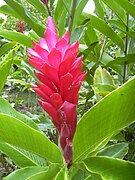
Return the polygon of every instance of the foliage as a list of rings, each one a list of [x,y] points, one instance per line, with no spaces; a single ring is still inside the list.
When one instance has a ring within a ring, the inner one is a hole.
[[[0,54],[0,89],[1,93],[0,102],[0,152],[1,150],[0,159],[8,174],[4,179],[17,179],[21,176],[21,180],[26,179],[71,179],[75,180],[88,179],[125,179],[134,180],[135,176],[134,172],[135,168],[135,145],[134,135],[135,124],[134,126],[135,116],[134,112],[135,102],[134,98],[135,90],[135,51],[134,47],[135,41],[135,23],[134,1],[122,0],[94,0],[95,6],[95,14],[84,13],[83,10],[89,0],[77,0],[73,1],[69,0],[58,0],[57,2],[50,0],[47,5],[38,0],[18,0],[5,0],[6,4],[0,7],[0,13],[8,15],[7,21],[3,21],[0,28],[1,43]],[[79,51],[79,55],[84,55],[84,70],[87,70],[87,75],[80,92],[80,98],[78,106],[78,123],[75,135],[73,141],[74,153],[72,165],[70,167],[65,164],[60,148],[58,146],[58,134],[52,123],[48,119],[48,115],[42,111],[36,101],[36,96],[32,91],[31,87],[37,80],[33,72],[34,68],[28,63],[26,55],[26,48],[32,47],[32,40],[38,42],[40,37],[44,37],[45,23],[47,15],[51,15],[54,19],[60,36],[64,34],[67,28],[69,29],[71,36],[70,42],[80,41]],[[20,33],[17,26],[19,20],[22,20],[24,25],[24,34]],[[9,167],[4,164],[5,160],[17,169],[11,174]],[[21,97],[26,93],[25,98]],[[8,157],[3,156],[4,152]]]

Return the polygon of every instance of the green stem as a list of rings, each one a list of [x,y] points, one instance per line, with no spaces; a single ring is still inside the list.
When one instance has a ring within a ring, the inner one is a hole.
[[[123,85],[126,81],[126,78],[128,65],[126,61],[124,64],[123,75]],[[125,57],[128,53],[128,36],[126,33],[125,42],[125,49],[124,51]],[[129,19],[129,15],[127,12],[127,17],[126,30],[128,33],[128,25],[129,21],[128,23]]]
[[[49,7],[48,4],[45,4],[48,12],[49,16],[51,16],[51,12]]]
[[[69,30],[70,34],[71,34],[73,26],[74,17],[75,11],[77,4],[77,0],[73,0],[73,3],[72,4],[70,16],[69,24],[68,28],[69,26]]]
[[[103,43],[100,51],[100,55],[98,61],[97,66],[99,66],[103,55],[105,46],[107,41],[107,37],[105,37],[103,41]]]

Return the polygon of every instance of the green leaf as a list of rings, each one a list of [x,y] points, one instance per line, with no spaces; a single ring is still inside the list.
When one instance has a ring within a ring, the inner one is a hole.
[[[124,9],[133,17],[135,18],[135,6],[127,0],[113,0],[118,4]],[[112,1],[111,0],[111,2],[112,2]]]
[[[121,22],[120,22],[117,20],[108,20],[108,21],[110,25],[115,27],[121,31],[122,32],[126,34],[135,40],[135,32],[133,31],[128,27]],[[127,32],[127,30],[128,30],[128,31]]]
[[[94,84],[92,87],[96,94],[100,94],[98,95],[104,96],[108,94],[115,89],[115,87],[111,85],[107,84]]]
[[[28,12],[22,5],[22,4],[19,3],[13,0],[4,0],[18,15],[19,13],[20,19],[21,19],[25,21],[40,37],[44,37],[44,27],[38,23],[34,21],[34,18],[31,18],[31,17]]]
[[[135,163],[133,163],[126,161],[121,160],[107,157],[93,157],[86,159],[84,162],[85,165],[87,170],[91,172],[99,174],[105,180],[110,180],[108,179],[117,180],[119,179],[124,180],[134,180],[135,178]]]
[[[9,42],[7,43],[6,43],[2,46],[0,48],[0,56],[2,56],[14,47],[16,44],[15,42]]]
[[[102,0],[105,4],[111,8],[122,22],[125,24],[126,24],[126,14],[124,10],[123,11],[123,7],[122,9],[121,6],[116,2],[118,1],[113,0],[115,1],[109,0]]]
[[[18,167],[23,167],[32,166],[36,166],[39,164],[37,164],[28,157],[26,156],[21,152],[14,147],[6,143],[1,143],[0,141],[0,151],[9,156]]]
[[[105,84],[112,85],[113,87],[114,83],[113,80],[110,74],[107,70],[103,68],[103,69],[100,67],[98,67],[95,72],[94,77],[94,84]]]
[[[98,38],[96,32],[92,26],[91,25],[87,25],[87,30],[85,32],[84,39],[87,46],[89,47],[90,45],[91,44],[95,42],[98,42]],[[94,50],[93,51],[97,58],[97,60],[100,54],[100,47],[98,43],[94,48]]]
[[[129,63],[134,63],[135,61],[135,54],[128,54],[124,57],[119,57],[114,60],[109,62],[106,66],[108,67],[114,65],[124,65],[124,63],[131,64]]]
[[[5,176],[4,180],[25,180],[34,175],[35,174],[37,174],[41,172],[46,172],[48,168],[49,167],[27,167],[25,168],[24,168],[17,170],[10,174],[6,177]]]
[[[95,6],[95,12],[99,18],[104,19],[104,11],[101,4],[101,1],[97,0],[94,0]]]
[[[59,171],[59,167],[58,164],[51,164],[48,168],[48,170],[40,173],[40,172],[26,179],[29,180],[44,180],[47,179],[45,180],[53,179],[54,179],[54,178],[58,172]]]
[[[98,67],[95,72],[94,77],[94,85],[92,86],[96,94],[98,94],[104,96],[106,95],[115,89],[115,86],[112,78],[110,74],[107,70],[103,68],[103,69],[100,67]]]
[[[113,145],[109,146],[108,146],[102,149],[98,152],[98,156],[106,156],[116,158],[123,159],[126,154],[127,154],[128,150],[128,143],[120,143],[116,144]]]
[[[32,119],[27,116],[18,112],[11,106],[9,102],[1,97],[0,98],[0,113],[6,114],[16,118],[28,125],[36,130],[39,130],[40,131],[38,127],[34,121],[30,120]]]
[[[31,4],[42,13],[46,16],[47,14],[47,12],[44,5],[43,6],[43,2],[42,4],[40,0],[26,0]]]
[[[1,128],[0,135],[0,141],[3,142],[7,143],[14,146],[18,147],[31,152],[38,155],[43,158],[47,159],[49,161],[57,163],[61,163],[63,162],[63,158],[59,148],[53,143],[42,133],[38,131],[33,129],[17,119],[5,114],[0,114],[0,130]]]
[[[7,30],[3,30],[1,31],[0,32],[0,36],[3,36],[4,38],[12,40],[17,42],[27,47],[33,47],[32,42],[32,40],[27,36],[21,33],[13,31]]]
[[[75,10],[75,12],[73,22],[72,30],[74,30],[76,27],[77,23],[84,8],[88,1],[89,0],[80,0],[80,1],[77,6]]]
[[[117,45],[123,50],[124,48],[124,44],[122,39],[114,32],[110,26],[106,24],[103,20],[95,16],[85,13],[83,13],[83,15],[85,18],[86,19],[90,19],[90,24],[96,29],[105,35],[109,38]]]
[[[86,27],[84,26],[79,26],[81,27],[77,27],[73,32],[71,36],[70,42],[71,41],[73,43],[80,40],[84,33],[86,29]]]
[[[11,7],[6,4],[6,5],[1,6],[0,9],[0,13],[7,14],[9,15],[17,18],[20,19],[19,13],[18,15]]]
[[[135,103],[134,97],[135,91],[135,78],[133,78],[123,85],[106,96],[88,111],[82,118],[79,122],[77,128],[74,138],[73,142],[74,148],[74,160],[75,162],[86,158],[88,154],[89,154],[98,149],[102,147],[101,146],[100,144],[108,138],[109,139],[115,134],[116,134],[122,129],[130,124],[135,121],[135,115],[134,111]]]
[[[6,79],[8,75],[12,62],[12,59],[6,59],[0,66],[0,75],[1,73],[0,82],[0,94],[2,90],[6,81]]]
[[[68,174],[67,167],[63,167],[57,174],[55,178],[53,179],[56,180],[68,180],[69,178],[68,179]]]

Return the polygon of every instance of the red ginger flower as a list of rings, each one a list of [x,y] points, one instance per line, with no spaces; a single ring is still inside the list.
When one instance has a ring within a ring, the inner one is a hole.
[[[44,109],[52,118],[53,123],[56,127],[59,133],[59,144],[61,147],[65,160],[69,165],[72,161],[73,152],[72,141],[76,129],[77,121],[77,116],[76,109],[78,102],[78,92],[80,88],[81,84],[85,77],[86,72],[81,72],[83,67],[83,63],[81,62],[83,57],[77,57],[79,44],[78,42],[68,44],[70,36],[68,31],[59,39],[55,25],[52,17],[48,17],[46,29],[45,34],[45,38],[40,38],[38,45],[33,41],[34,48],[29,48],[27,52],[31,55],[28,57],[30,64],[36,68],[40,72],[35,72],[36,77],[43,83],[36,83],[37,87],[33,87],[33,89],[43,100],[38,100],[41,105]]]

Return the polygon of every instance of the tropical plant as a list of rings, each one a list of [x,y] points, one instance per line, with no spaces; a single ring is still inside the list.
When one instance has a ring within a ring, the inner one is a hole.
[[[1,76],[0,83],[0,91],[2,91],[8,75],[13,63],[24,69],[31,78],[29,84],[35,81],[39,81],[33,89],[44,100],[39,100],[40,104],[51,117],[53,122],[57,129],[51,138],[47,136],[35,122],[28,116],[16,111],[4,97],[0,97],[0,148],[1,152],[9,156],[18,168],[4,179],[18,180],[33,179],[31,180],[42,179],[71,179],[75,180],[90,179],[124,179],[135,180],[135,163],[124,159],[128,151],[128,143],[120,140],[124,135],[123,131],[128,131],[127,127],[135,121],[135,115],[134,111],[135,103],[134,97],[135,91],[135,68],[134,64],[135,60],[134,43],[135,36],[134,27],[135,8],[134,1],[122,0],[94,0],[95,6],[95,16],[82,11],[89,0],[63,0],[53,1],[27,0],[31,5],[44,14],[48,13],[49,18],[47,23],[45,36],[44,37],[45,26],[36,18],[36,14],[29,12],[24,5],[24,1],[9,0],[5,0],[6,5],[0,7],[0,12],[17,18],[23,21],[29,25],[31,29],[28,33],[22,31],[23,33],[5,29],[1,26],[0,35],[4,38],[10,40],[1,47],[2,51],[0,51],[1,58],[0,71]],[[20,47],[24,48],[22,54],[26,56],[26,52],[24,47],[27,47],[29,56],[28,58],[30,63],[21,59],[21,63],[14,61]],[[76,108],[78,97],[78,89],[86,74],[86,79],[80,91],[80,100],[78,106],[78,121],[76,127]],[[81,73],[82,65],[80,65],[83,55],[84,66],[83,69],[88,73]],[[80,41],[79,50],[79,58],[77,58],[78,48],[76,41]],[[54,25],[53,18],[58,30],[58,36]],[[34,72],[32,65],[40,72]],[[63,35],[68,27],[68,32]],[[58,141],[58,129],[59,135],[59,144]]]

